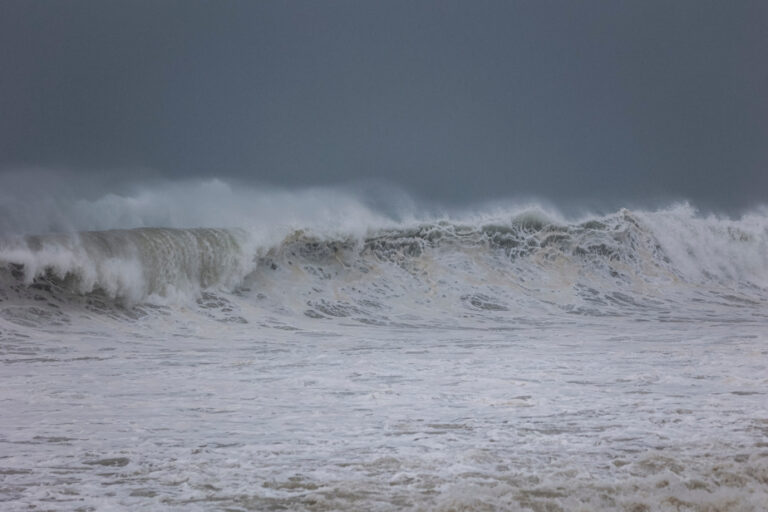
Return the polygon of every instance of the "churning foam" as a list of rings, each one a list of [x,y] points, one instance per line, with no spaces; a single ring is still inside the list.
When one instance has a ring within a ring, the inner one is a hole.
[[[329,190],[260,192],[211,183],[166,186],[130,195],[21,204],[0,216],[0,443],[0,508],[235,510],[685,510],[760,511],[768,498],[766,326],[768,322],[768,214],[760,211],[735,219],[699,215],[686,204],[656,211],[629,210],[570,219],[537,204],[459,214],[420,210],[407,203],[383,213],[355,194]]]

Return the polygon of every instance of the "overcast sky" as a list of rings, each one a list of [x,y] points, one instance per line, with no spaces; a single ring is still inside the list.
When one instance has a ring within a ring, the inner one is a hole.
[[[768,201],[768,2],[762,1],[408,1],[69,1],[1,0],[0,5],[0,172],[10,181],[19,169],[42,168],[118,178],[220,177],[294,187],[376,180],[398,185],[410,193],[451,203],[534,195],[558,201],[593,200],[642,202],[647,200],[687,198],[704,207],[735,209]]]

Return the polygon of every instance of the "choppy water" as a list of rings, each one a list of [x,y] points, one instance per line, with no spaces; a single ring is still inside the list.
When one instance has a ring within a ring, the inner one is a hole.
[[[6,238],[0,248],[0,509],[348,510],[765,510],[768,494],[768,219],[757,214],[734,220],[698,217],[687,208],[654,212],[628,212],[565,223],[533,212],[478,222],[449,220],[372,227],[361,234],[291,230],[269,244],[243,229],[139,229]]]

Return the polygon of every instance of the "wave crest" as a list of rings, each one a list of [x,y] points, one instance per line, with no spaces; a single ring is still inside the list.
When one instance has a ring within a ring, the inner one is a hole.
[[[641,308],[660,303],[690,303],[702,289],[741,298],[742,302],[766,301],[768,285],[768,218],[757,214],[737,220],[698,216],[688,207],[650,212],[621,212],[567,223],[535,211],[482,221],[440,220],[370,228],[363,233],[327,235],[312,229],[291,230],[276,243],[262,240],[252,230],[197,228],[191,229],[145,228],[20,237],[3,240],[0,250],[5,286],[10,282],[22,282],[28,286],[43,280],[71,294],[99,293],[125,303],[182,301],[199,299],[205,290],[228,292],[251,290],[259,300],[268,296],[272,310],[317,317],[354,316],[370,322],[384,321],[395,311],[421,312],[426,315],[461,309],[489,313],[555,310],[604,314],[628,307]]]

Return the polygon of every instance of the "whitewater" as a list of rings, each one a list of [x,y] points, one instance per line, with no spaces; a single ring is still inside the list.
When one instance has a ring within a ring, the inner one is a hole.
[[[211,183],[197,188],[34,205],[2,197],[0,251],[0,507],[5,510],[306,510],[761,511],[768,502],[768,214],[758,209],[735,218],[701,214],[688,204],[567,216],[541,204],[498,205],[459,212],[419,212],[400,203],[388,210],[367,205],[350,194],[327,190],[257,194]]]

